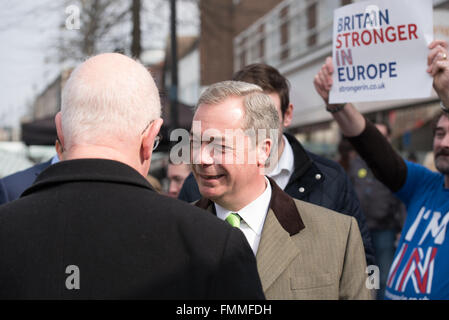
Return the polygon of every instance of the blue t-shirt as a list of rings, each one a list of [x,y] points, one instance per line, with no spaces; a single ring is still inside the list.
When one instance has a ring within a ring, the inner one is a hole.
[[[406,184],[395,194],[407,205],[407,216],[392,266],[389,273],[385,295],[385,299],[449,299],[449,240],[446,240],[446,229],[449,219],[449,189],[444,188],[444,175],[433,172],[420,165],[406,161],[407,171]]]

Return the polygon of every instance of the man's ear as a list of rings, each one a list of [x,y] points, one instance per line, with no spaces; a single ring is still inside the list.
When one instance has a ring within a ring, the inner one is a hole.
[[[158,134],[163,123],[163,119],[159,118],[158,118],[151,123],[147,131],[143,134],[141,142],[141,160],[150,160],[153,150],[154,142]]]
[[[61,112],[58,112],[55,117],[55,122],[56,126],[57,136],[59,140],[61,150],[65,150],[65,143],[62,129],[62,125]],[[60,160],[62,160],[61,158]],[[58,155],[59,157],[59,154]]]
[[[257,164],[259,168],[264,168],[267,160],[269,158],[271,150],[273,144],[272,140],[267,138],[267,139],[262,140],[258,145],[257,160]]]
[[[55,148],[57,155],[57,156],[60,161],[63,160],[63,151],[64,151],[62,146],[60,142],[59,143],[59,139],[56,139],[55,144]]]
[[[290,103],[287,108],[283,115],[283,126],[286,127],[290,126],[291,122],[292,122],[293,114],[293,108],[294,110],[292,103]]]

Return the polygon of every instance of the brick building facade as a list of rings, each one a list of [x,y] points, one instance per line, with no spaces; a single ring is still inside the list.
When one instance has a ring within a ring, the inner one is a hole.
[[[234,70],[234,37],[247,28],[260,18],[279,4],[283,0],[242,0],[238,1],[234,0],[201,0],[199,4],[201,24],[199,49],[200,51],[200,72],[201,86],[206,86],[219,81],[227,80],[231,78]]]

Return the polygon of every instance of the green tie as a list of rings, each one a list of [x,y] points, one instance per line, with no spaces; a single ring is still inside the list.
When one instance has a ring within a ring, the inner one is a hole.
[[[236,213],[231,213],[225,218],[226,222],[228,222],[231,226],[239,228],[240,226],[241,217]]]

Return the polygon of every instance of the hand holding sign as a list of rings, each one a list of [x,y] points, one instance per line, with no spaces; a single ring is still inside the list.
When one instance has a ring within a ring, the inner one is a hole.
[[[427,71],[433,78],[433,86],[445,106],[449,106],[449,54],[448,50],[449,46],[446,41],[438,40],[434,40],[428,47],[429,49],[427,59]],[[317,92],[322,98],[326,104],[326,106],[333,106],[329,101],[329,96],[333,85],[334,67],[333,62],[331,57],[327,57],[323,65],[317,74],[314,79],[314,85]]]
[[[411,0],[405,1],[371,0],[342,7],[334,11],[333,63],[335,70],[333,77],[334,86],[331,90],[329,99],[331,103],[367,101],[429,97],[431,93],[431,79],[425,71],[425,66],[427,54],[427,45],[433,38],[432,13],[432,0]]]
[[[449,46],[447,42],[439,40],[435,40],[430,44],[427,58],[428,62],[427,72],[433,76],[433,85],[444,106],[449,107],[449,55],[448,50]],[[345,108],[338,112],[333,114],[339,125],[344,135],[350,137],[359,135],[363,130],[365,126],[365,121],[363,116],[356,110],[352,104],[348,103]],[[314,78],[314,85],[317,92],[325,102],[327,107],[331,109],[336,105],[329,103],[329,94],[333,87],[334,65],[331,57],[327,57],[322,67]]]
[[[333,70],[334,70],[331,57],[327,57],[323,65],[318,73],[314,79],[314,86],[318,93],[323,99],[327,106],[329,104],[329,92],[331,89],[333,83],[332,78]]]
[[[436,40],[429,45],[430,51],[428,57],[428,67],[427,72],[434,77],[433,85],[440,98],[442,101],[443,105],[449,108],[449,62],[448,45],[446,41]]]

